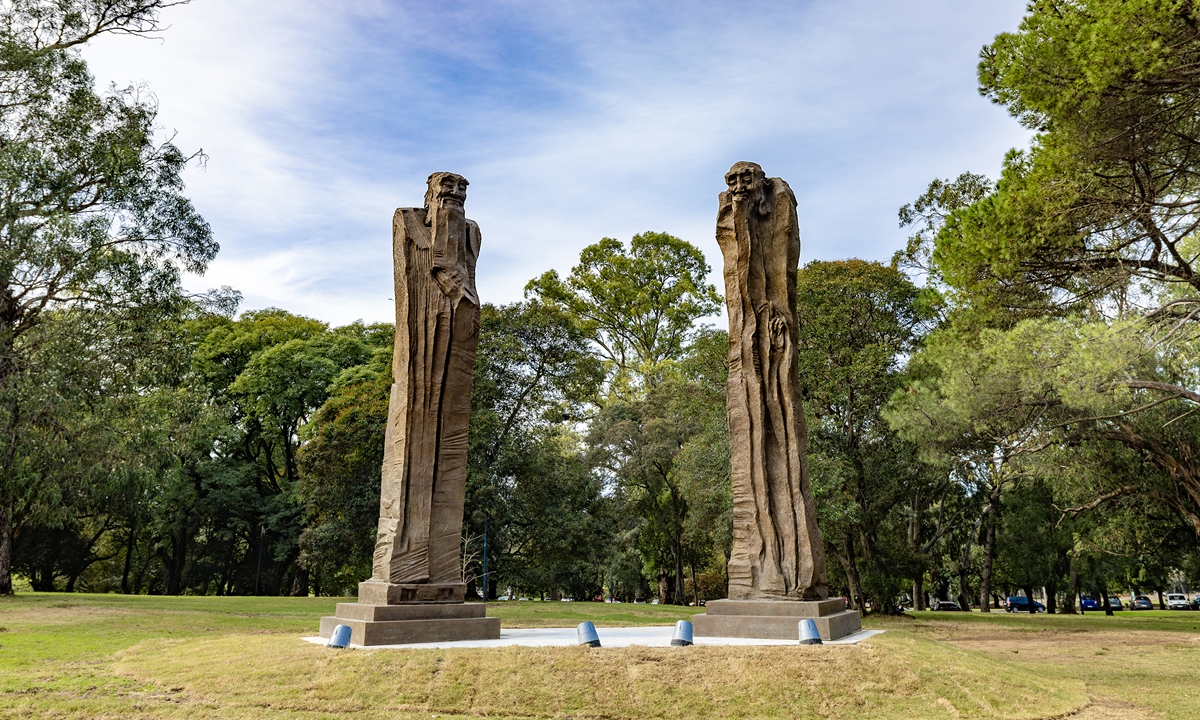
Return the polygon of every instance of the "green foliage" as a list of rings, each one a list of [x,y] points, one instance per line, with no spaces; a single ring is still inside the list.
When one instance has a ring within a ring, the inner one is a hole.
[[[357,583],[370,578],[379,508],[380,478],[392,377],[390,361],[379,367],[359,366],[351,369],[374,375],[354,382],[346,381],[329,396],[306,429],[306,442],[297,456],[301,478],[296,492],[305,500],[306,518],[300,541],[300,563],[315,573],[319,594],[355,594]]]
[[[485,304],[481,309],[481,331],[476,363],[469,431],[468,474],[464,527],[464,577],[473,584],[482,578],[483,533],[488,527],[489,591],[493,597],[499,582],[530,592],[591,591],[599,587],[600,559],[607,550],[607,537],[596,537],[597,525],[605,513],[597,481],[582,471],[580,454],[563,425],[581,418],[588,403],[596,397],[602,376],[599,362],[589,351],[587,338],[570,316],[537,300],[500,306]]]
[[[45,417],[46,405],[32,399],[42,391],[28,382],[36,346],[27,337],[38,326],[43,343],[51,330],[74,328],[72,323],[46,323],[49,317],[78,307],[96,312],[170,306],[180,300],[179,271],[201,272],[218,251],[209,228],[182,193],[182,171],[190,159],[171,143],[155,140],[156,103],[131,88],[98,95],[77,47],[98,35],[114,32],[139,34],[155,30],[162,1],[19,0],[0,7],[0,424],[4,447],[0,448],[0,595],[11,593],[11,546],[20,527],[53,510],[44,471],[32,471],[28,464],[40,451],[28,443],[71,434],[27,425]]]
[[[798,274],[799,364],[806,416],[809,420],[810,476],[820,504],[819,513],[828,556],[839,561],[850,597],[867,597],[876,609],[890,609],[901,592],[903,573],[911,567],[903,522],[895,513],[919,474],[913,449],[894,434],[880,416],[886,403],[902,382],[903,359],[915,349],[929,316],[918,289],[898,270],[875,263],[851,260],[835,262],[812,261]]]
[[[1191,70],[1200,52],[1196,5],[1178,0],[1049,0],[1033,3],[1018,32],[1001,34],[984,50],[979,68],[980,91],[1039,133],[1029,151],[1010,153],[994,193],[951,215],[938,237],[934,258],[947,281],[976,304],[997,305],[1019,313],[1067,308],[1095,309],[1106,303],[1127,304],[1145,300],[1140,282],[1179,284],[1194,292],[1200,286],[1186,242],[1194,232],[1198,197],[1196,144],[1200,134],[1196,101],[1197,80]]]
[[[669,363],[681,356],[694,331],[694,321],[719,311],[721,299],[714,286],[706,282],[710,268],[699,248],[665,233],[648,232],[632,237],[628,251],[620,241],[608,237],[582,251],[579,263],[564,282],[553,270],[529,282],[525,293],[569,314],[595,345],[604,359],[611,388],[619,394],[626,394],[638,386],[649,387],[660,382]]]

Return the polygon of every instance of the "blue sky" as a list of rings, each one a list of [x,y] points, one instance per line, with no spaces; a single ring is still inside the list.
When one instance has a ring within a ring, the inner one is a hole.
[[[804,261],[850,257],[887,260],[905,239],[895,214],[935,177],[952,177],[965,170],[996,176],[1005,150],[1028,143],[1027,132],[976,92],[975,67],[981,46],[1019,24],[1025,0],[726,2],[413,1],[196,0],[163,16],[171,26],[158,40],[107,38],[84,51],[100,84],[144,83],[159,100],[161,129],[186,151],[205,150],[209,162],[187,172],[188,193],[212,225],[223,250],[204,277],[186,280],[193,291],[228,283],[245,294],[243,309],[275,306],[335,323],[391,320],[390,220],[394,207],[420,205],[428,173],[448,169],[470,179],[467,214],[480,223],[483,239],[477,280],[483,301],[515,302],[529,279],[552,267],[566,274],[584,246],[606,236],[624,240],[645,230],[666,231],[702,247],[719,288],[720,255],[713,238],[717,198],[729,165],[747,159],[789,182],[798,197]]]

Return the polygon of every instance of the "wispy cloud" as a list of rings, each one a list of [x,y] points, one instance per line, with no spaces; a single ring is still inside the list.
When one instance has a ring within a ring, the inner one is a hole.
[[[428,172],[449,168],[471,179],[468,212],[484,229],[478,279],[484,300],[518,300],[526,280],[551,267],[567,271],[583,246],[605,235],[624,239],[642,230],[665,230],[701,245],[717,271],[721,262],[711,230],[723,172],[736,160],[751,159],[790,182],[799,199],[805,259],[858,256],[885,260],[904,238],[895,213],[933,178],[970,170],[995,174],[1004,149],[1025,142],[1025,132],[975,93],[974,68],[979,46],[1018,23],[1024,0],[936,0],[900,4],[874,0],[799,2],[357,2],[201,0],[172,11],[162,43],[111,39],[86,53],[100,81],[147,82],[161,100],[161,120],[185,149],[204,148],[211,158],[206,169],[188,173],[189,193],[212,224],[224,249],[206,277],[189,280],[197,288],[228,283],[245,292],[248,308],[275,305],[335,322],[390,319],[389,219],[395,206],[419,204]]]

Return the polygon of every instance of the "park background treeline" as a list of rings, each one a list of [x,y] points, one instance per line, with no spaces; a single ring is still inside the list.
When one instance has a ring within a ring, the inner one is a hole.
[[[811,261],[798,273],[799,363],[808,428],[808,460],[833,591],[875,611],[892,612],[901,600],[952,599],[975,607],[1006,594],[1044,594],[1051,611],[1074,611],[1078,597],[1134,588],[1160,592],[1200,584],[1200,358],[1197,353],[1200,307],[1200,9],[1190,1],[1049,0],[1032,4],[1018,32],[999,35],[980,55],[979,89],[1033,132],[1030,147],[1008,153],[998,180],[968,173],[934,183],[898,214],[911,236],[890,262]],[[37,590],[179,594],[349,594],[370,574],[394,337],[388,324],[335,326],[273,308],[240,312],[236,290],[184,293],[180,272],[201,272],[219,250],[211,230],[184,195],[182,171],[198,159],[155,135],[155,102],[137,89],[98,91],[77,49],[99,34],[154,34],[163,3],[152,0],[17,0],[0,9],[0,491],[0,594],[27,583]],[[586,248],[568,275],[532,270],[523,302],[483,306],[473,397],[462,568],[472,593],[480,588],[486,535],[490,598],[505,594],[588,599],[601,594],[687,604],[723,596],[732,530],[725,392],[727,345],[709,260],[694,245],[663,232],[646,232],[625,243],[606,238]]]

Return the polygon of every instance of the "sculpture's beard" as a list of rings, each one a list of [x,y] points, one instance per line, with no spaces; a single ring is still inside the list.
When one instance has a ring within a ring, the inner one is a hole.
[[[433,276],[443,291],[455,305],[464,296],[474,297],[467,283],[469,272],[466,266],[464,256],[467,245],[467,224],[463,205],[460,199],[444,195],[436,198],[427,221],[430,225],[433,248]]]
[[[431,217],[426,220],[432,228],[438,223],[445,221],[466,223],[463,199],[448,195],[441,195],[436,197],[430,211]]]

